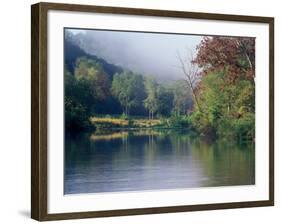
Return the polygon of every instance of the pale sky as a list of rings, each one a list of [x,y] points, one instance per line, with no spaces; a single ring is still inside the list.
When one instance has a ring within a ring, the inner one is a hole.
[[[189,49],[196,53],[195,47],[200,43],[202,36],[189,35],[169,34],[148,33],[134,32],[107,31],[93,30],[66,29],[72,32],[80,42],[80,46],[88,53],[93,54],[106,60],[111,63],[115,64],[139,73],[146,75],[151,75],[163,80],[175,80],[183,78],[182,72],[178,67],[180,64],[177,55],[178,51],[180,55],[184,56]]]

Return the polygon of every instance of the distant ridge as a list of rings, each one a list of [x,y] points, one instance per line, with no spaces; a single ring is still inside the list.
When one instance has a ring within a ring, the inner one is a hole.
[[[115,73],[119,73],[123,71],[124,70],[120,67],[113,64],[108,63],[107,61],[94,55],[91,55],[82,50],[69,35],[65,35],[64,46],[64,60],[66,68],[67,68],[73,75],[76,62],[76,60],[80,57],[86,57],[94,60],[101,64],[104,70],[109,76],[109,77],[112,81],[112,78]]]

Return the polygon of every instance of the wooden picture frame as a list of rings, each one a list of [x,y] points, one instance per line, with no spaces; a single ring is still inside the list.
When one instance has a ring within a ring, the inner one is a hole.
[[[41,221],[67,219],[73,219],[130,215],[151,214],[161,213],[180,212],[221,209],[266,206],[274,206],[274,18],[268,17],[246,16],[188,12],[178,11],[171,11],[131,8],[108,7],[100,6],[81,5],[48,3],[39,3],[31,6],[31,38],[32,42],[31,47],[31,56],[32,60],[31,67],[31,119],[31,135],[32,133],[31,155],[31,218]],[[48,118],[48,74],[48,57],[47,53],[48,47],[48,14],[49,10],[56,11],[99,13],[110,14],[159,17],[196,19],[212,21],[245,22],[250,23],[267,24],[269,27],[269,106],[269,144],[268,149],[269,157],[268,190],[268,200],[245,201],[237,202],[203,204],[172,206],[122,209],[95,211],[69,212],[63,213],[49,213],[48,210]]]

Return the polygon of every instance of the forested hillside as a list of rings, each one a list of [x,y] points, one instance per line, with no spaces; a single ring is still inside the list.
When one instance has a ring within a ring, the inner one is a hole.
[[[168,117],[174,114],[179,116],[186,115],[191,108],[193,103],[188,86],[183,82],[179,81],[166,84],[162,84],[153,78],[124,69],[109,63],[104,60],[93,55],[89,55],[79,47],[71,35],[66,35],[65,42],[65,108],[66,126],[68,130],[79,130],[89,126],[89,116],[109,116],[113,117],[120,116],[124,118],[135,117],[144,117],[150,119],[164,117]]]

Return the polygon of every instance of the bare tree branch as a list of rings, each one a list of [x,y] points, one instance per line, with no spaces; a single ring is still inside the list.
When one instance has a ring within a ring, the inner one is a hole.
[[[177,57],[179,61],[180,65],[179,67],[180,67],[185,77],[185,80],[189,87],[192,91],[192,94],[195,102],[200,112],[202,112],[199,102],[195,93],[195,87],[198,82],[199,78],[199,70],[198,66],[194,63],[193,64],[194,57],[193,59],[194,55],[193,52],[191,50],[187,50],[187,56],[185,59],[181,57],[181,56],[177,50]]]

